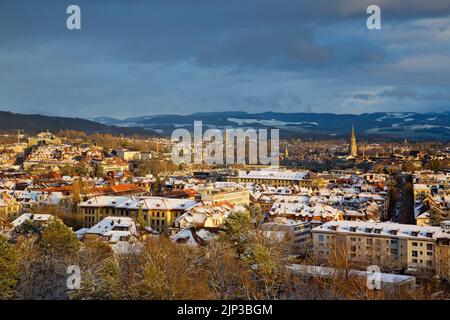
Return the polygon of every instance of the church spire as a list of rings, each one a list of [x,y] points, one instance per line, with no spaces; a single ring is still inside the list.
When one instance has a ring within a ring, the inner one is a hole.
[[[354,126],[352,125],[351,143],[350,154],[351,156],[356,158],[358,155],[356,140],[355,132],[354,130]]]

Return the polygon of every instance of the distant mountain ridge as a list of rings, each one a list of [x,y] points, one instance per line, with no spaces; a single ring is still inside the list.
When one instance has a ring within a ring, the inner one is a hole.
[[[58,117],[35,114],[19,114],[6,111],[0,111],[0,130],[5,131],[22,129],[28,132],[36,132],[45,130],[49,130],[55,132],[62,130],[73,130],[82,131],[90,134],[93,133],[104,133],[123,134],[127,135],[134,134],[148,134],[153,132],[140,128],[131,128],[119,127],[88,120],[79,118]]]
[[[358,136],[370,138],[425,140],[437,140],[450,141],[450,111],[439,113],[389,112],[364,113],[359,115],[353,114],[311,113],[286,113],[268,112],[251,114],[246,112],[205,112],[188,115],[178,115],[174,114],[134,117],[121,120],[113,118],[96,118],[92,120],[105,124],[126,127],[137,127],[154,130],[168,136],[176,128],[182,128],[192,129],[194,121],[202,121],[205,128],[234,128],[238,127],[245,128],[279,128],[282,136],[294,136],[310,138],[336,138],[348,136],[353,124]]]

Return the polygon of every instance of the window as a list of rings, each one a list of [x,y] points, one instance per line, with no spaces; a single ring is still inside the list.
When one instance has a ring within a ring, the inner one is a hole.
[[[418,257],[418,252],[416,251],[412,251],[412,257]]]
[[[322,242],[323,240],[324,242],[324,235],[318,235],[318,240]]]
[[[427,244],[426,246],[427,250],[433,250],[433,244]]]
[[[413,242],[412,245],[413,246],[418,246],[418,243],[417,242]]]

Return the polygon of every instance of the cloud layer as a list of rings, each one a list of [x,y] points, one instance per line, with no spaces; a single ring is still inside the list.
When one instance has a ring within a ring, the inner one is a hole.
[[[241,110],[251,112],[269,111],[358,113],[380,111],[449,111],[450,66],[450,1],[389,0],[379,1],[349,0],[335,1],[253,0],[239,1],[175,0],[131,1],[108,0],[46,1],[2,0],[0,6],[0,109],[21,112],[87,117],[100,116],[124,117],[148,114],[174,113],[187,114],[202,111]],[[82,31],[68,31],[65,26],[66,7],[75,2],[82,9]],[[366,30],[366,9],[369,4],[380,4],[382,11],[382,30]]]

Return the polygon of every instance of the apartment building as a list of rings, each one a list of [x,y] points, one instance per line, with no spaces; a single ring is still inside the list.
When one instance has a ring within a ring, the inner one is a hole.
[[[448,236],[446,237],[440,237],[436,239],[436,274],[439,276],[448,278],[450,275],[450,221],[445,221],[441,223],[441,227]]]
[[[129,164],[125,161],[121,159],[118,157],[112,157],[114,158],[109,158],[105,159],[100,162],[100,166],[102,169],[104,173],[111,172],[121,172],[128,171],[129,169]]]
[[[17,214],[21,211],[22,207],[21,203],[17,201],[12,197],[6,193],[0,193],[0,217],[7,218]]]
[[[58,145],[62,143],[60,138],[57,137],[51,133],[47,131],[48,132],[44,132],[38,133],[36,137],[30,137],[28,140],[28,147],[32,147],[42,145],[56,144]]]
[[[116,151],[117,156],[123,160],[127,161],[140,160],[141,153],[139,152],[141,151],[134,151],[125,149],[121,149]]]
[[[361,222],[353,221],[333,221],[324,224],[312,230],[314,250],[318,258],[323,261],[328,261],[339,251],[355,262],[375,263],[388,264],[402,268],[411,268],[435,272],[449,265],[449,256],[450,222],[445,222],[439,227],[421,226],[390,223]]]
[[[285,187],[292,186],[296,185],[302,187],[310,187],[313,185],[313,181],[310,176],[308,172],[281,171],[271,170],[272,171],[266,170],[257,170],[247,171],[239,170],[237,176],[228,177],[228,181],[235,181],[239,183],[245,183],[264,184],[273,186],[278,187]]]
[[[236,205],[225,204],[215,205],[210,204],[208,205],[198,205],[188,210],[174,221],[174,229],[179,229],[195,227],[196,228],[201,228],[218,229],[222,227],[224,222],[229,215],[235,212],[242,211],[246,211],[245,207]]]
[[[214,188],[205,188],[199,190],[201,196],[201,200],[206,204],[212,204],[212,205],[224,203],[228,203],[234,205],[249,205],[250,201],[250,191],[242,187],[226,187],[218,189]]]
[[[282,239],[288,239],[292,244],[297,246],[304,244],[310,240],[311,236],[311,224],[307,221],[299,221],[286,218],[282,217],[277,217],[273,221],[261,224],[261,229],[265,235],[269,238]]]
[[[84,226],[89,228],[103,219],[109,216],[116,216],[137,218],[140,211],[141,212],[148,226],[159,232],[168,232],[170,227],[175,220],[192,207],[198,205],[198,201],[187,199],[181,199],[157,197],[131,197],[97,196],[79,204],[78,208],[84,222]]]
[[[427,196],[430,196],[431,194],[431,189],[428,185],[422,184],[414,184],[413,189],[414,196],[414,200],[415,202],[421,200]]]
[[[81,229],[76,232],[78,239],[87,241],[99,239],[102,241],[110,243],[116,243],[120,241],[128,241],[132,238],[138,236],[136,225],[133,219],[129,217],[106,217],[92,227],[90,228],[85,228]]]

